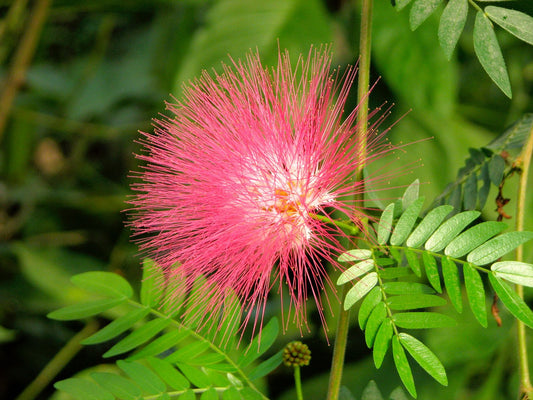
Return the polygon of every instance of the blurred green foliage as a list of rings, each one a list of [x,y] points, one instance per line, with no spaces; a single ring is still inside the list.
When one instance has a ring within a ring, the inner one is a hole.
[[[181,85],[206,70],[217,70],[251,51],[258,50],[267,65],[276,63],[278,48],[288,49],[293,57],[309,52],[309,45],[331,44],[338,69],[357,62],[358,4],[336,0],[283,0],[261,1],[237,0],[95,0],[90,2],[57,0],[50,6],[36,49],[25,71],[0,139],[0,343],[0,398],[15,398],[74,333],[83,327],[77,324],[61,324],[44,317],[49,310],[81,300],[82,293],[74,291],[67,282],[72,275],[93,269],[122,273],[131,283],[140,281],[139,261],[125,225],[131,170],[136,170],[137,130],[150,130],[150,119],[164,111],[164,101],[180,96]],[[468,148],[484,146],[508,125],[533,109],[533,50],[500,28],[497,32],[510,75],[514,97],[508,100],[485,74],[475,56],[472,41],[473,17],[469,19],[452,60],[448,62],[438,43],[438,18],[435,14],[415,32],[410,31],[408,13],[396,11],[386,0],[376,0],[374,12],[372,82],[379,80],[371,94],[372,105],[395,104],[383,127],[394,125],[390,135],[392,143],[410,143],[395,161],[420,178],[426,198],[432,199],[452,180],[468,155]],[[451,386],[446,389],[420,375],[420,398],[499,399],[511,393],[515,376],[508,376],[511,362],[510,317],[504,315],[504,328],[481,330],[468,314],[458,331],[432,331],[427,338],[449,370]],[[0,1],[0,91],[12,79],[10,72],[37,1]],[[346,380],[357,397],[370,379],[375,379],[385,394],[400,384],[397,378],[390,379],[391,360],[376,374],[360,332],[353,330],[349,344]],[[313,365],[303,370],[303,378],[313,382],[303,387],[308,399],[323,398],[321,376],[328,370],[331,351],[318,328],[305,339],[313,351]],[[100,348],[84,348],[59,379],[99,363]],[[290,371],[280,369],[272,376],[271,393],[274,399],[291,384]],[[404,173],[390,186],[399,187],[413,180],[413,175]],[[494,202],[490,200],[484,211],[488,219],[495,219]],[[266,314],[276,314],[280,303],[274,298]],[[372,170],[379,172],[392,160],[381,160]],[[300,334],[290,329],[283,340],[287,342]],[[49,385],[39,398],[48,398],[54,391]],[[390,198],[399,194],[393,189],[379,196]],[[509,182],[508,197],[516,193]],[[526,226],[533,227],[531,215]]]

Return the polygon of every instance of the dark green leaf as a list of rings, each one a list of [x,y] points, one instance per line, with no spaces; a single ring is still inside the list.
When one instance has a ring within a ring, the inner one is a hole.
[[[518,38],[532,45],[533,45],[533,17],[519,11],[495,6],[487,6],[484,10],[491,20],[492,20]]]
[[[262,329],[259,334],[255,336],[253,340],[239,359],[237,363],[241,368],[249,365],[271,347],[277,337],[279,330],[279,326],[277,318],[272,318]]]
[[[454,209],[458,211],[461,210],[462,198],[462,186],[459,184],[457,184],[451,193],[448,202]]]
[[[169,363],[164,360],[158,358],[150,357],[147,360],[150,366],[166,383],[168,385],[175,390],[183,390],[189,388],[190,384],[188,380],[178,371]]]
[[[350,309],[355,303],[361,299],[377,284],[378,280],[378,276],[376,272],[371,272],[365,276],[350,289],[346,295],[344,305],[344,310]]]
[[[448,257],[441,258],[441,261],[444,281],[446,288],[447,292],[451,302],[457,311],[457,312],[461,313],[463,309],[462,301],[461,286],[459,278],[457,266],[456,266],[455,262]]]
[[[133,290],[129,283],[125,279],[118,275],[113,273],[98,271],[92,271],[73,276],[71,279],[72,283],[77,286],[92,293],[115,298],[131,298],[133,295]]]
[[[400,387],[396,387],[391,393],[389,397],[389,400],[409,400],[403,389]]]
[[[120,298],[104,299],[94,300],[89,302],[71,305],[52,312],[47,315],[48,318],[58,320],[74,320],[86,318],[102,313],[102,312],[121,304],[128,300],[127,298],[124,297]]]
[[[376,264],[381,267],[388,267],[396,264],[396,260],[395,260],[392,258],[384,257],[379,258],[375,259]]]
[[[404,385],[411,395],[416,398],[417,396],[416,390],[413,378],[411,369],[409,364],[404,350],[400,342],[399,338],[395,335],[392,339],[392,345],[393,357],[396,368],[401,379]]]
[[[393,315],[393,320],[396,325],[402,328],[409,329],[429,329],[455,326],[457,321],[446,315],[433,312],[407,312],[405,313],[397,313]]]
[[[198,341],[194,343],[188,343],[187,345],[180,348],[176,351],[170,355],[165,358],[165,360],[171,363],[176,363],[178,362],[191,364],[191,359],[195,358],[207,350],[210,346],[209,342],[202,341]]]
[[[515,261],[504,261],[495,263],[491,267],[492,272],[493,270],[495,276],[514,283],[525,286],[533,287],[533,265],[531,264]]]
[[[138,309],[135,309],[113,321],[102,329],[80,343],[85,345],[98,344],[109,340],[121,334],[135,325],[139,321],[146,317],[150,312],[150,308],[142,308]]]
[[[353,249],[348,251],[347,251],[342,254],[338,257],[338,261],[340,262],[361,261],[366,260],[372,257],[372,251],[367,249]]]
[[[375,366],[379,369],[381,366],[385,356],[388,350],[393,333],[393,329],[391,321],[389,319],[385,319],[379,328],[374,341],[373,350],[373,358]]]
[[[503,176],[505,168],[505,160],[500,155],[496,154],[491,159],[488,164],[488,169],[489,177],[491,181],[495,186],[499,186],[502,180],[503,180]]]
[[[368,347],[371,348],[374,342],[377,333],[380,326],[386,317],[387,315],[387,310],[385,304],[381,301],[374,309],[370,315],[367,322],[365,330],[365,340]]]
[[[445,370],[442,364],[435,354],[421,342],[409,334],[404,333],[400,333],[399,336],[401,343],[404,347],[421,367],[438,382],[442,385],[447,386],[448,382]]]
[[[453,207],[449,205],[442,205],[430,211],[419,224],[408,238],[406,243],[408,247],[417,248],[421,246],[431,235],[435,231],[445,218],[453,209]]]
[[[141,302],[145,306],[153,308],[158,305],[162,292],[161,288],[163,283],[163,277],[160,269],[153,260],[147,258],[143,260],[143,275],[140,294]]]
[[[227,359],[226,355],[218,353],[207,353],[198,356],[188,361],[189,365],[202,366],[209,366],[210,368],[215,364],[217,364],[222,361]]]
[[[502,231],[508,226],[504,222],[488,221],[476,225],[462,233],[453,240],[450,243],[445,249],[445,254],[454,258],[459,258],[465,255]]]
[[[485,206],[490,190],[491,183],[489,173],[488,165],[486,162],[482,167],[480,175],[479,180],[483,182],[482,186],[478,192],[478,208],[481,210]]]
[[[435,292],[432,288],[424,284],[419,283],[415,282],[387,282],[382,285],[386,293],[392,295],[398,295],[421,294],[434,294]]]
[[[505,233],[494,238],[483,244],[468,254],[467,261],[476,265],[485,265],[495,261],[517,247],[533,238],[533,232],[521,231],[519,232],[511,232]]]
[[[395,227],[390,239],[390,243],[395,246],[401,245],[408,237],[413,227],[422,208],[424,201],[424,196],[414,201],[406,210],[400,217]]]
[[[115,396],[120,399],[127,400],[137,400],[142,394],[141,390],[131,381],[119,375],[111,373],[100,373],[92,373],[91,376],[99,385],[110,392]]]
[[[91,381],[78,378],[71,378],[54,383],[55,388],[71,395],[78,400],[114,400],[114,396],[108,391]]]
[[[251,380],[259,379],[265,376],[271,372],[281,364],[283,360],[283,351],[279,351],[268,359],[264,361],[260,364],[248,374],[248,378]]]
[[[363,330],[365,329],[368,318],[373,310],[377,304],[381,302],[382,298],[382,293],[380,287],[374,287],[363,300],[360,307],[358,317],[358,322],[361,329]]]
[[[369,259],[357,263],[348,269],[343,272],[339,277],[337,281],[337,285],[342,285],[359,277],[365,274],[374,269],[375,269],[375,264],[373,259]]]
[[[445,53],[448,60],[450,60],[454,49],[463,30],[467,18],[468,10],[468,0],[450,0],[446,6],[441,16],[438,33],[439,42]]]
[[[432,255],[426,252],[422,252],[422,256],[425,268],[427,278],[432,286],[438,293],[442,293],[441,285],[440,281],[440,277],[436,260]]]
[[[361,400],[383,400],[383,398],[381,394],[375,381],[371,380],[364,389],[362,395]]]
[[[474,268],[468,264],[464,264],[463,269],[464,277],[468,301],[469,301],[470,307],[474,315],[483,327],[487,327],[487,317],[485,299],[485,291],[479,272]]]
[[[407,188],[404,193],[401,200],[402,207],[402,211],[404,212],[418,199],[419,195],[419,191],[420,183],[418,179],[415,179]]]
[[[443,0],[416,0],[412,7],[410,11],[410,19],[409,17],[410,26],[413,31],[419,27],[438,7]]]
[[[175,346],[183,340],[190,335],[190,332],[184,329],[182,330],[173,330],[169,332],[164,334],[151,342],[145,346],[145,347],[128,358],[131,361],[143,358],[150,356],[155,356],[160,354],[170,349]]]
[[[474,42],[474,50],[481,64],[487,73],[497,86],[510,98],[512,97],[511,87],[504,59],[495,33],[492,24],[482,11],[478,11],[476,16],[473,34]]]
[[[189,381],[194,385],[199,388],[203,388],[211,386],[211,382],[206,374],[195,367],[193,367],[185,363],[178,363],[177,366]]]
[[[386,244],[390,236],[392,228],[392,224],[394,212],[394,203],[391,203],[386,207],[381,216],[377,229],[377,236],[378,244],[382,245]]]
[[[391,268],[386,268],[382,270],[378,273],[382,280],[383,279],[387,280],[399,278],[401,277],[412,276],[412,271],[410,268],[402,267],[393,267]]]
[[[103,357],[107,358],[122,354],[138,347],[151,339],[169,325],[171,321],[170,319],[158,319],[160,318],[147,322],[147,323],[131,333],[119,342],[114,345],[111,349],[104,353]]]
[[[152,395],[160,394],[166,390],[166,385],[153,371],[143,365],[136,362],[129,362],[121,360],[117,360],[117,366],[123,371],[145,392]]]
[[[425,244],[425,249],[434,252],[440,251],[446,247],[463,229],[480,215],[480,211],[465,211],[454,216],[447,220],[432,234]]]
[[[465,210],[472,210],[476,208],[477,200],[477,176],[473,173],[468,176],[468,177],[464,184],[464,193],[463,197],[464,207]]]
[[[387,303],[390,309],[395,310],[407,310],[440,306],[446,305],[446,300],[441,297],[433,295],[423,294],[410,294],[406,295],[391,296],[387,298]]]
[[[421,277],[421,269],[419,260],[417,255],[411,250],[407,248],[405,250],[405,256],[408,264],[416,276]]]
[[[491,273],[489,273],[489,280],[496,293],[502,302],[511,313],[515,317],[531,328],[533,328],[533,312],[511,287],[501,280],[500,278],[496,277]]]

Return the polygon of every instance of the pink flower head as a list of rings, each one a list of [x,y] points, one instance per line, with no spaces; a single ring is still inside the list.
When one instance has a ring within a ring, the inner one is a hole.
[[[287,53],[280,55],[277,67],[270,71],[262,66],[258,55],[248,55],[246,62],[234,62],[232,67],[224,66],[224,73],[213,77],[206,73],[184,89],[183,101],[167,106],[174,116],[156,122],[155,133],[144,133],[143,143],[146,152],[138,156],[146,165],[133,189],[137,192],[134,198],[131,225],[142,249],[160,265],[168,280],[181,279],[183,291],[190,292],[196,279],[202,276],[206,279],[196,294],[196,317],[206,323],[218,318],[228,292],[236,293],[246,311],[243,327],[251,319],[260,326],[267,296],[272,286],[286,284],[295,321],[300,327],[306,323],[305,300],[312,295],[323,319],[323,288],[331,284],[323,263],[328,261],[339,268],[336,258],[342,250],[338,240],[346,233],[316,216],[329,216],[336,209],[357,224],[361,215],[353,201],[353,195],[362,189],[361,183],[351,181],[354,171],[380,153],[362,154],[355,133],[356,111],[341,119],[355,70],[350,68],[341,79],[331,75],[329,51],[311,50],[307,62],[301,57],[293,70]]]

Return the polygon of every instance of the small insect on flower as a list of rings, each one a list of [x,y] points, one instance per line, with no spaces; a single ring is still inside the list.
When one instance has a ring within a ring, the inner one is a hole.
[[[339,239],[348,235],[337,226],[327,223],[333,211],[339,211],[357,225],[364,213],[352,198],[365,187],[352,179],[355,170],[389,150],[388,146],[378,144],[379,137],[373,133],[366,139],[373,152],[360,150],[361,143],[356,134],[356,110],[343,117],[345,103],[356,72],[352,67],[342,76],[331,72],[330,51],[326,49],[311,49],[307,58],[300,57],[293,69],[287,52],[279,54],[278,66],[270,70],[263,67],[258,54],[250,54],[245,61],[235,61],[219,75],[206,73],[185,87],[182,99],[166,106],[173,116],[156,121],[154,133],[143,133],[143,152],[137,157],[145,164],[134,182],[130,224],[142,251],[154,259],[163,270],[166,281],[180,280],[175,296],[194,291],[197,304],[194,317],[206,324],[219,320],[227,293],[234,293],[242,302],[245,312],[242,327],[251,321],[260,328],[267,296],[271,289],[286,284],[290,297],[288,314],[301,327],[306,325],[306,299],[312,295],[323,320],[325,285],[332,285],[323,263],[328,262],[341,269],[335,258],[342,250]],[[201,276],[204,283],[197,287]]]

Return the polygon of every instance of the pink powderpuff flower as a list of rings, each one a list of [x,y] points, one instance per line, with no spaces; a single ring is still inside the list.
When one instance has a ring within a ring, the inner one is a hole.
[[[372,153],[361,152],[356,132],[356,109],[342,120],[345,105],[356,71],[352,67],[341,77],[331,71],[329,49],[321,50],[311,49],[306,61],[301,56],[293,69],[287,52],[280,54],[277,67],[270,70],[263,67],[258,55],[250,54],[245,62],[235,61],[232,67],[224,66],[224,74],[211,76],[207,73],[184,88],[183,100],[166,106],[175,115],[156,121],[155,133],[143,133],[144,152],[137,157],[146,163],[132,188],[136,193],[131,201],[131,226],[142,251],[153,259],[163,270],[166,282],[178,280],[175,297],[191,292],[195,281],[200,277],[206,278],[195,295],[194,317],[203,325],[219,321],[226,297],[232,292],[238,296],[245,309],[243,327],[251,320],[260,328],[267,296],[272,287],[286,284],[290,299],[289,313],[300,328],[306,325],[306,300],[310,294],[314,299],[323,322],[324,290],[326,285],[333,287],[324,265],[328,262],[342,270],[335,258],[343,251],[339,239],[349,237],[341,229],[320,219],[319,215],[329,217],[335,209],[358,225],[364,214],[352,198],[365,186],[352,180],[354,171],[390,149],[390,145],[380,144],[378,134],[368,138]]]

